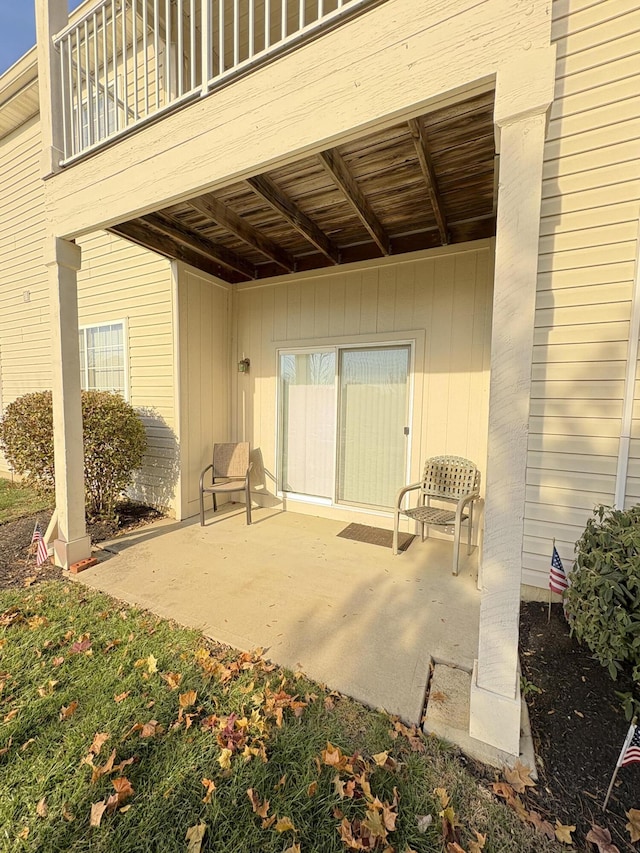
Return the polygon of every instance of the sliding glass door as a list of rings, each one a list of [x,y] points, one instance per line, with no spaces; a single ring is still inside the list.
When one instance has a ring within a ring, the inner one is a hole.
[[[338,347],[314,351],[279,353],[280,390],[279,481],[282,492],[324,499],[328,502],[362,505],[378,508],[392,508],[396,492],[405,484],[410,400],[409,385],[411,349],[409,345],[369,347]]]

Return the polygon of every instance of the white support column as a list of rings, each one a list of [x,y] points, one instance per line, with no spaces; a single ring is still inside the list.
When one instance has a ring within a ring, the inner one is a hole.
[[[52,37],[68,25],[68,0],[36,0],[36,25],[40,118],[40,124],[42,140],[41,172],[44,177],[60,169],[59,164],[63,157],[63,125],[64,119],[62,102],[61,77],[57,53],[53,45]]]
[[[471,696],[470,735],[511,756],[519,755],[520,725],[520,695],[518,679],[518,638],[529,411],[540,218],[542,170],[547,111],[553,99],[555,68],[555,48],[526,52],[519,61],[497,71],[495,122],[500,154],[491,357],[491,374],[482,587],[478,659],[474,668]]]
[[[85,514],[84,470],[77,298],[77,272],[81,264],[81,250],[75,244],[59,238],[50,238],[45,248],[45,264],[48,270],[52,335],[52,358],[55,485],[59,538],[54,541],[55,564],[67,569],[74,563],[89,557],[91,549],[90,537],[86,535]]]

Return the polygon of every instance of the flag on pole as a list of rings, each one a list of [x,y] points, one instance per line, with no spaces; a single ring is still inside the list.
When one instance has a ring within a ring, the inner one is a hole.
[[[549,580],[549,588],[552,592],[561,593],[568,588],[568,580],[560,557],[554,544],[551,562]]]
[[[636,762],[640,762],[640,728],[632,722],[631,724],[618,760],[617,767],[624,766]]]
[[[36,556],[36,564],[38,567],[44,563],[48,558],[48,550],[38,521],[36,522],[31,542],[31,544],[37,543]]]

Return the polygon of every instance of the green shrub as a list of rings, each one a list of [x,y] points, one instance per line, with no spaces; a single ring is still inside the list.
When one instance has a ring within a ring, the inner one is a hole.
[[[635,683],[640,682],[640,505],[624,511],[601,506],[596,508],[576,546],[576,559],[570,577],[570,586],[565,595],[566,607],[573,634],[588,646],[598,661],[606,668],[614,681],[623,670],[630,669]],[[622,696],[626,713],[630,716],[637,700],[628,694]]]
[[[145,430],[139,415],[120,395],[101,391],[82,391],[85,495],[87,510],[91,517],[113,518],[117,497],[131,482],[133,471],[141,466],[146,446]],[[52,393],[45,391],[27,394],[10,403],[0,424],[0,446],[13,470],[41,493],[50,493],[54,488]]]

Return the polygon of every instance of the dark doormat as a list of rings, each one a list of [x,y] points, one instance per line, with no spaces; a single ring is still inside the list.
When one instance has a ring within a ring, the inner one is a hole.
[[[352,523],[336,535],[339,537],[389,548],[392,548],[393,531],[356,523]],[[414,539],[415,535],[399,532],[398,537],[398,547],[399,551],[406,551]]]

